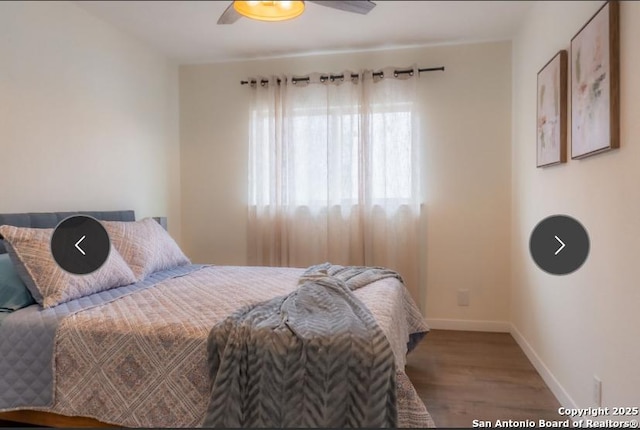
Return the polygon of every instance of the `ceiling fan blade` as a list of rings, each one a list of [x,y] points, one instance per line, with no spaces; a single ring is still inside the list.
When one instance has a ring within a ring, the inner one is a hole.
[[[218,19],[217,24],[232,24],[238,20],[242,16],[233,8],[233,0],[223,13]]]
[[[367,0],[360,0],[328,1],[315,1],[309,0],[309,2],[332,8],[354,13],[363,14],[363,15],[369,13],[373,8],[377,5],[371,1]]]

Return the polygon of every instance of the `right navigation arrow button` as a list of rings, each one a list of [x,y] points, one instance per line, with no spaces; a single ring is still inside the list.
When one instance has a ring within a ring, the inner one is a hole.
[[[554,255],[558,255],[566,245],[564,243],[556,234],[555,238],[561,245],[556,251]]]
[[[584,227],[575,219],[566,215],[552,215],[539,222],[532,231],[529,242],[529,248],[532,258],[539,268],[550,274],[559,275],[566,275],[580,268],[586,260],[589,253],[590,245],[588,234]]]

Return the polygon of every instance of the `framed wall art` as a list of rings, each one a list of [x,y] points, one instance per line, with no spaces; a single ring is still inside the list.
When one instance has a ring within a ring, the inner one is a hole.
[[[537,167],[543,167],[566,162],[567,122],[567,61],[568,55],[566,50],[561,50],[538,72],[537,79]]]
[[[573,159],[581,158],[619,147],[619,5],[617,1],[611,0],[604,5],[580,30],[571,41],[571,154]]]

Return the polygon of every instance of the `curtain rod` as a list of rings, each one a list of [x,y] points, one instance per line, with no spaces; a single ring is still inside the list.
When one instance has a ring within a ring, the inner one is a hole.
[[[344,79],[344,75],[330,75],[326,76],[324,75],[320,76],[321,83],[325,81],[323,80],[329,79],[332,81],[335,79]],[[441,67],[425,68],[418,69],[419,72],[444,71],[446,67],[442,66],[439,66]],[[396,77],[401,74],[413,74],[413,70],[400,70],[398,71],[394,71],[394,76]],[[301,78],[292,78],[292,82],[295,84],[297,82],[307,82],[311,79],[308,77]],[[255,84],[258,82],[255,80],[240,80],[241,85]],[[385,76],[381,70],[380,72],[374,72],[372,76]],[[351,78],[357,78],[360,76],[357,74],[350,74]],[[268,80],[261,80],[260,83],[264,85],[268,83]],[[279,83],[282,81],[278,78],[277,82]]]

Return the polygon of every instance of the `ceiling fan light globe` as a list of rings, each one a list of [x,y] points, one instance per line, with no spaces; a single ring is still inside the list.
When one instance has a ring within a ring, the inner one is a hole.
[[[251,19],[263,21],[280,21],[292,19],[302,14],[305,8],[304,1],[245,1],[235,0],[233,4],[234,9],[240,14]]]

